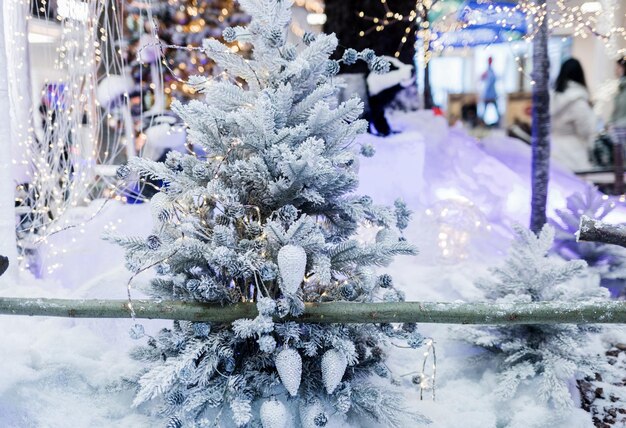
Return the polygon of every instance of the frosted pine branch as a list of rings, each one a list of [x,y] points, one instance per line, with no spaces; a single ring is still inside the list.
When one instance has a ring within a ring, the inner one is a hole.
[[[347,302],[307,303],[304,314],[294,320],[309,323],[413,323],[471,324],[494,325],[544,324],[567,324],[626,323],[626,301],[604,301],[600,302],[547,302],[525,303],[453,303],[419,302],[355,303]],[[86,318],[130,318],[130,312],[127,300],[84,300],[2,297],[0,301],[0,314]],[[241,318],[255,318],[258,313],[255,305],[251,303],[240,303],[235,305],[223,306],[198,302],[135,300],[133,304],[137,318],[184,320],[203,322],[230,323]]]
[[[577,239],[580,241],[587,241],[618,245],[626,248],[626,228],[622,225],[614,225],[593,219],[587,216],[581,216],[579,230],[577,233]]]

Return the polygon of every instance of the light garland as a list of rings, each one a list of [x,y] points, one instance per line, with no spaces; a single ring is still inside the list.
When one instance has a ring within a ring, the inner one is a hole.
[[[423,391],[430,389],[432,392],[432,400],[435,401],[436,395],[436,361],[437,363],[436,355],[436,351],[434,339],[430,338],[426,340],[426,350],[424,353],[424,358],[421,371],[419,375],[420,400],[423,400]],[[426,365],[430,355],[432,355],[432,364],[430,377],[426,372]]]
[[[419,37],[420,30],[425,31],[423,34],[425,37],[428,33],[428,26],[427,21],[421,22],[425,12],[440,0],[433,0],[417,1],[413,10],[406,16],[400,13],[392,11],[386,0],[379,0],[385,11],[384,17],[376,17],[367,15],[362,10],[357,13],[360,18],[374,24],[369,28],[360,32],[358,36],[364,37],[373,32],[380,32],[392,25],[401,24],[405,25],[404,33],[394,54],[396,58],[400,56],[401,51],[411,34]]]
[[[437,224],[437,243],[442,261],[451,262],[466,261],[469,256],[467,251],[473,237],[477,235],[491,232],[492,228],[487,219],[479,208],[471,201],[461,196],[453,197],[439,200],[425,210],[425,215]]]
[[[598,37],[604,44],[608,52],[614,56],[624,56],[626,52],[625,48],[619,48],[618,40],[626,40],[626,28],[614,25],[616,5],[614,0],[601,0],[601,8],[589,9],[579,6],[567,7],[564,0],[556,0],[553,8],[545,8],[532,1],[522,0],[517,3],[506,4],[489,0],[478,0],[477,4],[485,4],[487,12],[502,16],[494,24],[504,30],[515,30],[516,25],[511,25],[511,20],[515,21],[520,12],[527,17],[529,32],[521,38],[526,41],[531,41],[544,19],[548,20],[549,30],[560,29],[570,31],[574,37],[586,38],[590,36]],[[369,16],[362,10],[356,13],[358,17],[372,23],[371,27],[358,33],[361,38],[373,32],[381,32],[392,25],[405,25],[405,31],[394,54],[397,58],[412,34],[419,45],[424,66],[429,62],[435,52],[442,52],[446,47],[442,41],[438,41],[439,36],[452,31],[462,31],[481,24],[474,20],[459,23],[452,13],[445,14],[434,23],[424,19],[432,9],[446,3],[439,0],[417,0],[414,8],[407,16],[393,11],[386,0],[379,0],[384,10],[383,16]],[[499,34],[494,31],[493,40],[485,42],[499,42]],[[510,42],[514,40],[511,35],[505,40]],[[449,22],[453,16],[453,22]]]
[[[48,7],[46,0],[41,0],[39,9],[30,16],[30,0],[16,0],[8,3],[8,27],[14,34],[14,51],[22,53],[12,58],[10,72],[16,76],[11,79],[11,90],[20,93],[19,98],[12,99],[12,110],[27,116],[17,121],[19,134],[13,148],[15,157],[13,161],[16,170],[25,173],[17,190],[18,215],[21,217],[17,226],[21,268],[34,270],[36,274],[51,274],[62,265],[55,261],[55,257],[68,252],[64,245],[71,245],[75,238],[66,239],[61,246],[47,239],[52,235],[76,226],[79,233],[84,233],[84,222],[71,220],[73,208],[87,205],[94,199],[103,195],[117,198],[109,178],[99,173],[99,165],[112,164],[124,149],[124,138],[116,132],[107,139],[100,138],[101,124],[115,120],[109,112],[101,110],[96,95],[99,79],[124,70],[121,49],[110,38],[120,33],[116,0],[99,0],[86,3],[73,0],[60,1],[56,12]],[[42,109],[34,108],[29,96],[26,107],[18,102],[31,92],[32,83],[29,78],[27,26],[33,24],[61,35],[57,38],[48,36],[44,42],[56,42],[56,52],[52,54],[53,73],[63,77],[46,79],[40,93]],[[46,266],[37,266],[36,254],[40,245],[45,248]],[[44,123],[38,131],[40,121]]]
[[[437,361],[435,343],[434,338],[427,338],[424,342],[426,349],[423,353],[423,358],[421,370],[411,372],[401,375],[401,377],[412,376],[411,382],[419,387],[420,395],[420,401],[423,401],[424,397],[424,391],[431,390],[432,401],[435,401],[436,397],[436,369]],[[432,363],[429,375],[426,368],[430,356],[432,359]],[[394,345],[401,348],[403,346]]]

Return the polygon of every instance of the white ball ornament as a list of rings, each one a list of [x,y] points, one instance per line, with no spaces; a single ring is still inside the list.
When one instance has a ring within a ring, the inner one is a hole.
[[[328,394],[332,394],[340,383],[345,373],[347,366],[347,360],[344,354],[334,349],[326,351],[322,358],[321,365],[322,375],[322,379]]]
[[[261,405],[260,412],[260,417],[263,428],[286,428],[289,417],[287,409],[283,403],[273,398],[272,400],[266,401]]]
[[[275,359],[275,365],[281,381],[283,385],[287,390],[291,396],[296,396],[301,382],[302,370],[302,358],[296,350],[291,348],[286,348],[279,352]]]
[[[304,278],[307,259],[306,253],[302,247],[291,245],[285,245],[278,251],[277,262],[282,280],[281,289],[285,294],[295,294],[299,288]]]

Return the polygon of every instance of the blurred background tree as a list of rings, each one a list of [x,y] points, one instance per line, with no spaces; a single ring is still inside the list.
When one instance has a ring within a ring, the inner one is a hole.
[[[214,75],[214,67],[205,54],[199,50],[203,39],[211,37],[220,38],[223,29],[230,26],[242,25],[248,22],[248,17],[239,10],[237,3],[233,0],[129,0],[124,11],[125,42],[127,46],[127,61],[131,65],[132,75],[142,96],[141,103],[141,111],[152,109],[160,110],[169,106],[172,98],[187,99],[195,97],[194,91],[186,82],[191,75]],[[231,46],[232,51],[238,51],[241,47],[236,43]],[[162,107],[158,104],[161,95],[160,91],[164,95]]]

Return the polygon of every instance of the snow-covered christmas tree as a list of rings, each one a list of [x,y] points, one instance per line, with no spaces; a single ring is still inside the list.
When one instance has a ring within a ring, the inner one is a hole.
[[[572,407],[574,403],[567,385],[574,377],[594,374],[601,361],[587,350],[589,334],[596,327],[588,325],[547,324],[543,325],[512,325],[466,329],[464,339],[487,350],[486,357],[494,358],[499,372],[499,386],[494,395],[502,399],[509,399],[515,395],[519,385],[533,379],[538,379],[538,397],[546,401],[550,400],[555,407],[561,409]],[[607,290],[599,286],[597,276],[588,276],[586,261],[580,260],[564,261],[555,257],[547,257],[554,240],[554,229],[546,224],[538,236],[529,230],[516,226],[516,237],[504,266],[492,269],[493,277],[478,281],[477,286],[484,291],[485,297],[498,303],[522,303],[556,301],[567,301],[573,304],[608,298]]]
[[[358,151],[351,149],[356,135],[365,131],[368,124],[359,118],[363,105],[358,99],[337,103],[339,64],[365,61],[374,72],[385,72],[390,66],[371,51],[347,49],[340,61],[329,59],[337,46],[336,36],[304,34],[300,51],[286,40],[291,0],[240,0],[241,7],[253,17],[250,26],[225,29],[224,41],[247,44],[254,54],[245,60],[215,38],[204,41],[204,50],[226,73],[216,78],[194,77],[191,82],[206,98],[172,106],[188,126],[189,142],[204,149],[202,157],[171,152],[163,164],[137,158],[117,171],[121,179],[135,175],[160,180],[165,184],[150,202],[154,225],[153,234],[146,238],[112,237],[127,249],[127,267],[135,273],[156,266],[157,275],[149,292],[160,298],[190,300],[231,305],[255,302],[259,316],[230,323],[174,322],[173,328],[161,331],[133,354],[150,365],[138,378],[137,405],[156,398],[170,427],[195,426],[323,427],[332,419],[355,421],[368,417],[386,426],[405,426],[428,421],[422,416],[406,411],[398,391],[368,379],[379,376],[395,382],[385,365],[385,345],[392,339],[407,340],[411,347],[421,347],[422,338],[413,324],[314,324],[298,322],[307,302],[403,300],[403,293],[395,289],[390,275],[376,275],[373,268],[388,264],[396,254],[414,254],[415,250],[400,235],[411,214],[400,201],[393,209],[375,205],[369,197],[352,194],[357,187]],[[361,225],[380,228],[373,242],[360,242],[355,235]],[[132,333],[140,337],[144,330],[137,325]],[[360,151],[371,154],[369,147]]]

